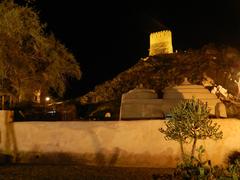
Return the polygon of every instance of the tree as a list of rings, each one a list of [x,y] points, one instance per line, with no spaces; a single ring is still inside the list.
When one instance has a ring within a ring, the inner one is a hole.
[[[165,122],[166,129],[159,129],[161,133],[165,134],[166,140],[174,140],[179,142],[181,147],[182,159],[185,160],[185,155],[184,151],[183,144],[192,142],[191,157],[193,157],[196,149],[197,140],[203,140],[208,138],[216,140],[221,139],[223,135],[222,131],[220,131],[220,127],[217,123],[213,123],[211,119],[209,119],[209,111],[207,105],[199,100],[193,98],[189,100],[183,101],[176,106],[171,111],[172,118]]]
[[[45,29],[46,25],[41,23],[37,12],[28,6],[21,6],[17,4],[12,0],[5,0],[0,3],[0,80],[0,88],[10,91],[15,94],[19,101],[30,100],[29,98],[34,91],[40,90],[42,94],[46,93],[50,90],[56,91],[59,95],[63,95],[66,86],[67,78],[71,77],[79,79],[81,75],[80,68],[73,54],[51,34],[50,35],[45,33]]]

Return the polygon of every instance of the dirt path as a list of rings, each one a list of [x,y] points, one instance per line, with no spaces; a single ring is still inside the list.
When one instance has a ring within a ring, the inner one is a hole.
[[[156,179],[160,180],[164,179],[165,180],[171,180],[171,174],[173,171],[173,169],[144,168],[108,167],[83,166],[81,165],[39,165],[33,164],[35,165],[25,164],[16,164],[14,165],[0,165],[0,179],[3,180],[147,180]]]

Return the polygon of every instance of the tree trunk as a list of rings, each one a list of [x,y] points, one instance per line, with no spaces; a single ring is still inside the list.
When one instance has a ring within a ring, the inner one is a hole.
[[[21,82],[18,78],[17,82],[18,82],[17,88],[18,86],[17,93],[17,99],[18,103],[20,103],[22,94],[21,89]]]
[[[195,136],[194,141],[192,147],[191,158],[193,158],[195,153],[196,146],[197,140],[197,139]]]
[[[180,146],[182,159],[183,163],[185,160],[185,155],[183,145],[182,139],[180,139],[179,143],[180,141]]]

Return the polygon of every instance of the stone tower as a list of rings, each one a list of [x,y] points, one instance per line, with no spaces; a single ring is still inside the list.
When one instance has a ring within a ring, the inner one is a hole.
[[[150,34],[150,45],[149,56],[152,56],[162,54],[168,54],[173,53],[172,40],[172,34],[170,30],[166,30],[162,31],[156,32]]]

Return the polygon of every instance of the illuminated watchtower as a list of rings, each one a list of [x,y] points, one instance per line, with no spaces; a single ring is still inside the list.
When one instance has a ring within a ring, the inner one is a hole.
[[[149,56],[152,56],[162,54],[168,54],[173,53],[172,40],[172,34],[170,30],[166,30],[162,31],[156,32],[150,34],[150,45]]]

